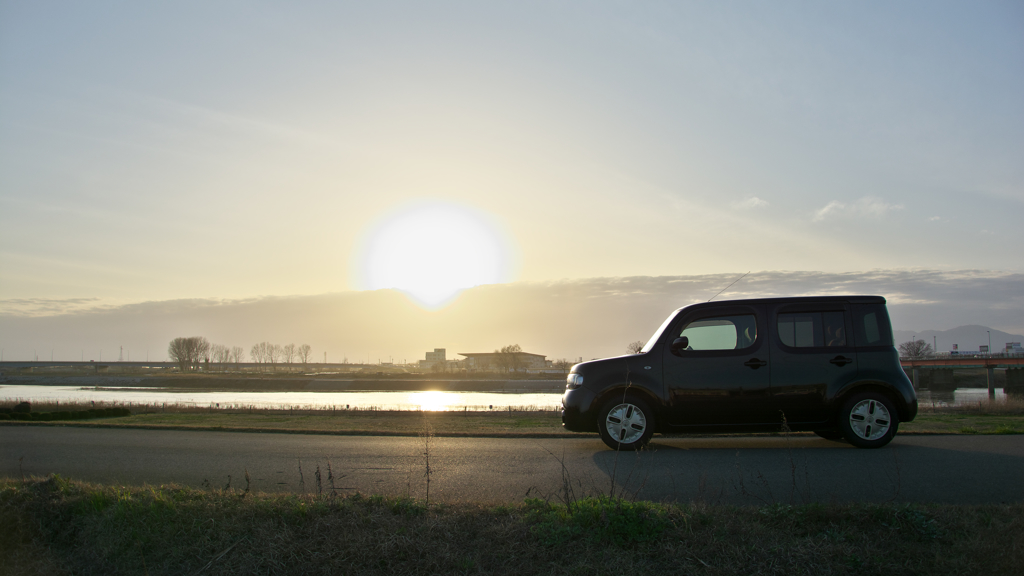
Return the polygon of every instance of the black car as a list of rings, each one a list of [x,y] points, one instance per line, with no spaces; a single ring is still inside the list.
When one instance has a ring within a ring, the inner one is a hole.
[[[863,449],[885,446],[896,434],[899,423],[913,421],[917,412],[917,396],[899,361],[884,298],[877,296],[825,296],[738,300],[696,304],[673,311],[638,354],[580,363],[572,367],[562,399],[562,425],[570,431],[599,432],[605,443],[614,449],[637,449],[648,443],[654,433],[781,431],[783,424],[793,431],[812,431],[826,439],[843,440]]]

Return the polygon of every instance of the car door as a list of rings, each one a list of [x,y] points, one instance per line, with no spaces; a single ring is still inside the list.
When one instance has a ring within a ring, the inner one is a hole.
[[[769,321],[771,333],[771,354],[773,361],[770,367],[773,400],[777,410],[782,411],[790,423],[813,423],[829,420],[828,391],[839,389],[843,384],[856,376],[858,367],[856,349],[849,329],[852,324],[849,304],[837,301],[773,305]]]
[[[765,307],[761,305],[734,305],[700,309],[684,315],[671,327],[664,349],[663,371],[669,403],[669,424],[675,426],[702,426],[762,423],[771,421],[769,354]],[[671,341],[686,336],[689,345],[684,350],[672,351]]]

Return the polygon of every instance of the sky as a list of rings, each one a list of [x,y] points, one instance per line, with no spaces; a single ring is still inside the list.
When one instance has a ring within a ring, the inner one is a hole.
[[[891,274],[974,276],[980,282],[1023,271],[1024,229],[1024,7],[1018,2],[381,2],[0,2],[0,331],[16,316],[194,299],[235,301],[348,293],[374,289],[382,265],[407,270],[430,258],[444,278],[483,259],[501,262],[501,269],[476,283],[572,283],[594,279],[764,273]],[[474,215],[490,229],[497,251],[488,256],[461,249],[476,242],[421,244],[416,238],[391,239],[410,246],[408,260],[373,261],[379,231],[415,206],[450,206]],[[938,310],[927,328],[945,329],[956,323]],[[1004,328],[1024,332],[1024,321]]]

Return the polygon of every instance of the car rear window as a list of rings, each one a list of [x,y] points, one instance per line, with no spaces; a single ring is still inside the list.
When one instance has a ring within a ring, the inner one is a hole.
[[[859,347],[876,346],[894,346],[890,321],[884,304],[860,304],[853,307],[856,344]]]

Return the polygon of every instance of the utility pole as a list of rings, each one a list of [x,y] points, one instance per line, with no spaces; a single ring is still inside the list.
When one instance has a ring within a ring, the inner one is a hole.
[[[988,353],[992,355],[991,335],[991,331],[987,331],[988,335]]]

